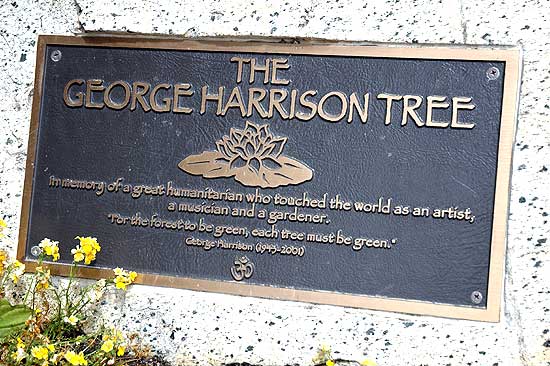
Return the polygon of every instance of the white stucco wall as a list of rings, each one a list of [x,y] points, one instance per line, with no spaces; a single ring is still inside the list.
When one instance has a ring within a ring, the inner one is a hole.
[[[135,285],[125,296],[111,299],[111,313],[122,318],[120,325],[125,329],[137,331],[171,359],[183,364],[219,364],[235,362],[270,365],[309,364],[321,344],[329,344],[339,357],[360,360],[367,356],[382,365],[519,365],[550,366],[550,249],[548,216],[550,203],[550,1],[428,0],[376,1],[331,0],[241,1],[145,0],[1,0],[0,9],[0,213],[16,230],[19,219],[33,85],[36,38],[38,34],[67,34],[85,32],[129,32],[176,35],[182,37],[231,36],[309,37],[380,42],[479,44],[521,44],[524,50],[524,67],[517,138],[514,154],[505,286],[504,316],[499,324],[482,323],[259,299]]]

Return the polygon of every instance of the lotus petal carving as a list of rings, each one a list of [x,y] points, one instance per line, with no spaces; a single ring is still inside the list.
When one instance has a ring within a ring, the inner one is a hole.
[[[178,167],[189,174],[202,176],[208,178],[234,177],[237,181],[246,186],[266,188],[272,188],[289,185],[296,185],[312,179],[313,173],[311,169],[304,164],[283,154],[284,147],[287,141],[287,137],[274,136],[269,130],[269,124],[260,125],[247,121],[244,130],[231,128],[228,136],[224,136],[216,142],[216,150],[188,156],[179,163]]]

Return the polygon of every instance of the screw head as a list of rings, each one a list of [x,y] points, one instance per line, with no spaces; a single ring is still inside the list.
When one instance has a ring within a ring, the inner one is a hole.
[[[495,80],[499,78],[500,74],[500,70],[496,67],[491,67],[486,71],[486,75],[489,80]]]
[[[31,249],[31,254],[36,257],[37,257],[42,253],[42,249],[41,248],[37,246],[33,246]]]
[[[478,291],[473,291],[471,295],[471,301],[475,304],[479,304],[481,303],[483,299],[483,295]]]
[[[50,56],[52,61],[57,62],[61,59],[62,55],[61,51],[59,50],[53,50]]]

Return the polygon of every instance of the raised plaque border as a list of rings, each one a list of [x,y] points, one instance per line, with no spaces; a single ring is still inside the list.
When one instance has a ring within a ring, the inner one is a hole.
[[[345,56],[352,57],[382,57],[400,59],[462,60],[477,61],[495,61],[504,62],[504,81],[495,193],[486,308],[480,308],[369,296],[322,291],[303,290],[257,285],[140,273],[136,283],[145,285],[171,287],[219,293],[315,303],[423,315],[491,322],[498,322],[500,318],[503,283],[512,153],[518,108],[519,88],[522,63],[522,50],[516,47],[380,44],[305,40],[298,43],[279,43],[263,41],[233,41],[212,39],[190,40],[151,37],[82,35],[77,36],[39,35],[37,45],[34,91],[22,203],[17,259],[26,264],[27,271],[34,272],[37,262],[25,259],[34,175],[34,169],[42,95],[42,84],[47,46],[54,45],[195,51]],[[96,279],[112,276],[112,270],[107,268],[78,267],[78,277]],[[69,276],[70,264],[48,264],[53,275]]]

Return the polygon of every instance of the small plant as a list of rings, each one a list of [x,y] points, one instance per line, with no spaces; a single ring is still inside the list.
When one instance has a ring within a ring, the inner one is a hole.
[[[66,281],[56,280],[52,278],[46,261],[55,262],[60,258],[58,242],[47,238],[43,239],[32,251],[38,256],[34,274],[24,274],[25,265],[16,260],[10,261],[6,252],[0,249],[0,365],[46,366],[51,365],[70,366],[126,365],[147,357],[146,350],[137,343],[135,336],[126,336],[116,329],[99,324],[93,312],[106,291],[114,288],[123,291],[135,281],[137,274],[117,267],[112,278],[100,280],[87,286],[82,285],[75,277],[78,263],[91,264],[102,249],[96,238],[88,236],[76,236],[78,243],[71,252],[73,256],[69,277]],[[0,238],[4,236],[2,232],[6,227],[6,223],[0,219]],[[8,293],[11,297],[13,304],[7,298]]]
[[[314,366],[336,366],[339,364],[343,364],[347,365],[354,364],[362,366],[377,366],[377,363],[370,359],[365,359],[361,362],[350,360],[343,359],[339,358],[335,358],[332,353],[331,347],[326,345],[322,345],[318,350],[317,355],[312,359]]]

